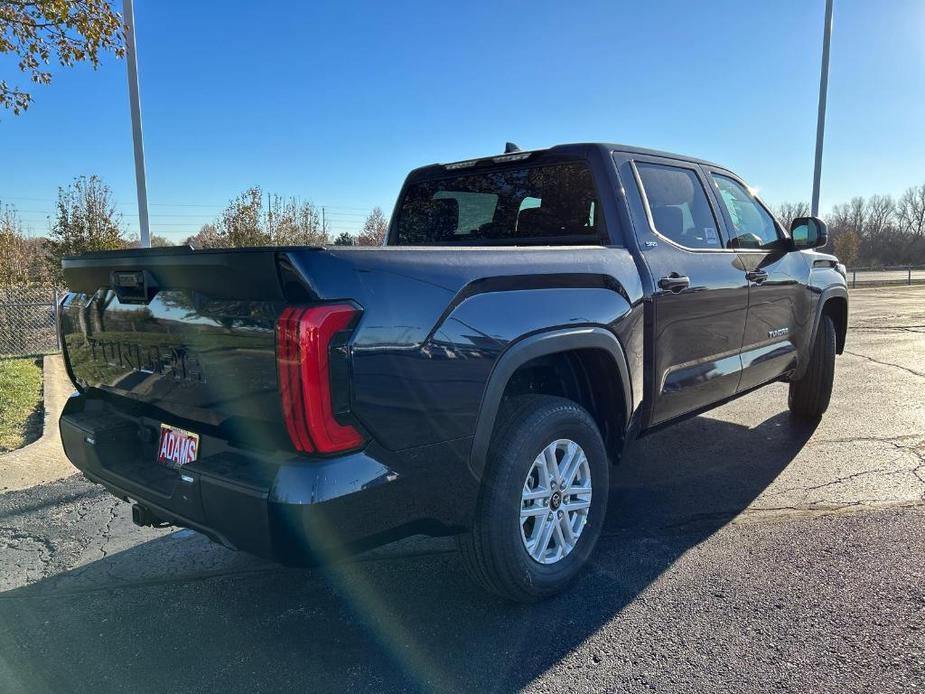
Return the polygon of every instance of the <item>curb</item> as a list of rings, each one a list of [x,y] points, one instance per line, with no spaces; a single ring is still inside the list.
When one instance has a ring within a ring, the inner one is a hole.
[[[65,403],[74,389],[64,367],[62,354],[44,356],[43,361],[43,415],[41,436],[35,441],[19,449],[0,455],[0,493],[17,490],[67,477],[77,472],[68,461],[62,448],[59,435],[58,420]]]

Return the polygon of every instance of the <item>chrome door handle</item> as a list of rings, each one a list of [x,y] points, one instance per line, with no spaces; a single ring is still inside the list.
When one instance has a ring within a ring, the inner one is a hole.
[[[763,270],[755,270],[746,272],[746,279],[751,282],[754,282],[759,284],[767,280],[769,276],[767,272]]]

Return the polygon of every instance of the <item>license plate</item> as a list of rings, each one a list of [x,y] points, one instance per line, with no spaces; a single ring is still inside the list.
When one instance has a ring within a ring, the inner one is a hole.
[[[197,459],[199,450],[199,435],[179,428],[161,424],[160,440],[158,445],[157,462],[174,467],[180,467]]]

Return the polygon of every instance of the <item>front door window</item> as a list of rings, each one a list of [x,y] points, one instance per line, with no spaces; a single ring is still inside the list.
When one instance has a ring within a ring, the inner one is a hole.
[[[745,187],[731,178],[713,173],[712,178],[718,192],[718,196],[726,214],[730,230],[729,247],[737,249],[759,249],[776,244],[780,237],[774,219]]]

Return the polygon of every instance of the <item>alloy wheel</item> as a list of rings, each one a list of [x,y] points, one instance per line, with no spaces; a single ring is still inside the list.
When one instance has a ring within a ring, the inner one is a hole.
[[[589,462],[581,446],[569,439],[558,439],[547,445],[535,458],[523,485],[520,515],[522,542],[531,558],[541,564],[554,564],[569,554],[575,547],[586,524],[591,502],[592,486]]]

